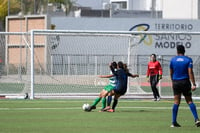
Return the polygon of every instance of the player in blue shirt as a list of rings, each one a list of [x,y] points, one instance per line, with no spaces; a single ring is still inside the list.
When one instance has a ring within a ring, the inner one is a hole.
[[[128,69],[123,66],[125,66],[123,62],[119,61],[118,64],[117,68],[118,67],[117,71],[115,71],[111,66],[110,68],[112,72],[116,78],[117,82],[116,85],[113,90],[112,89],[109,93],[110,96],[114,95],[114,99],[113,104],[111,109],[107,110],[109,112],[114,112],[115,110],[116,105],[117,107],[119,97],[125,94],[127,90],[128,75],[129,76],[133,78],[138,77],[140,76],[138,74],[134,74],[134,75],[130,73],[129,73]]]
[[[111,90],[113,90],[116,85],[116,78],[112,73],[112,71],[110,75],[101,75],[98,77],[103,78],[109,78],[109,84],[104,87],[104,89],[100,92],[99,97],[95,99],[93,103],[86,111],[90,112],[91,111],[94,109],[96,109],[96,105],[102,100],[102,108],[100,112],[103,111],[103,110],[106,106],[106,98],[108,94]],[[114,69],[114,72],[117,68],[117,64],[116,62],[112,62],[110,66],[111,67]]]
[[[184,55],[185,53],[185,47],[182,45],[178,45],[177,48],[177,56],[173,57],[170,62],[170,74],[172,82],[172,86],[174,95],[174,104],[172,110],[172,123],[171,127],[182,127],[178,124],[177,119],[178,111],[181,100],[181,95],[183,94],[187,103],[188,104],[193,115],[195,120],[195,124],[198,128],[200,126],[200,122],[198,116],[196,108],[196,106],[193,102],[192,97],[192,91],[196,90],[195,77],[194,78],[193,67],[193,63],[192,59]]]

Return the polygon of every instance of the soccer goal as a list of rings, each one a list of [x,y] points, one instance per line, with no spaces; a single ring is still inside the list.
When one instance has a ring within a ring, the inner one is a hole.
[[[1,40],[0,41],[2,51],[1,54],[4,59],[1,65],[0,90],[0,97],[13,98],[28,98],[32,99],[37,98],[93,98],[97,97],[99,93],[108,82],[108,79],[104,78],[99,78],[98,75],[106,75],[110,74],[109,64],[113,61],[122,61],[127,64],[131,73],[140,75],[140,78],[129,78],[127,94],[121,98],[153,98],[151,89],[145,77],[149,55],[138,54],[139,48],[145,40],[146,35],[150,35],[155,39],[163,35],[167,40],[166,35],[170,38],[177,39],[177,36],[189,36],[194,35],[193,39],[197,38],[200,34],[200,33],[188,32],[139,32],[129,31],[125,32],[121,31],[81,31],[37,30],[32,30],[31,32],[25,33],[6,33],[4,32],[0,33]],[[163,70],[163,78],[158,85],[160,93],[162,97],[171,98],[172,94],[171,86],[171,82],[169,74],[169,60],[171,59],[172,55],[163,54],[161,58],[159,57]],[[194,63],[194,71],[197,84],[199,83],[200,68],[199,64],[200,60],[200,55],[192,55]],[[194,96],[198,98],[200,97],[200,91],[194,91]],[[163,44],[164,48],[168,46],[168,44]]]
[[[32,42],[31,43],[35,46],[39,45],[44,47],[40,47],[36,52],[33,48],[32,50],[34,59],[32,73],[33,88],[31,93],[33,98],[52,97],[56,97],[60,98],[65,97],[83,98],[84,97],[89,98],[96,97],[103,88],[104,86],[108,84],[108,79],[99,78],[98,75],[106,75],[110,74],[109,64],[113,61],[122,61],[127,64],[129,68],[131,73],[137,73],[136,57],[137,55],[137,48],[140,37],[139,36],[120,32],[113,32],[85,31],[54,31],[32,31],[31,38]],[[128,93],[134,93],[143,94],[146,92],[138,85],[139,79],[130,79],[129,82]]]
[[[0,56],[1,60],[0,65],[0,98],[9,98],[22,99],[26,99],[30,93],[31,89],[31,83],[30,85],[31,78],[30,73],[29,73],[31,69],[30,65],[31,61],[30,54],[30,47],[27,41],[28,41],[30,37],[28,33],[20,32],[0,32]]]

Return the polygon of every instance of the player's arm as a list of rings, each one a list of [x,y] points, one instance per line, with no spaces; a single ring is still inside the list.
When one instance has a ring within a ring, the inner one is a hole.
[[[128,73],[128,77],[129,76],[133,78],[138,77],[140,76],[138,74],[134,74]]]
[[[159,80],[162,79],[162,67],[160,63],[158,61],[158,65],[159,75]]]
[[[150,74],[149,63],[148,63],[146,75],[146,78],[149,83],[150,80],[149,78]]]
[[[148,63],[146,75],[147,78],[149,78],[150,73],[149,64],[150,63]]]
[[[110,78],[114,76],[115,75],[99,75],[100,78]]]
[[[170,77],[172,81],[173,72],[173,69],[170,68]]]
[[[170,61],[170,66],[169,64],[170,72],[170,79],[173,80],[173,68],[172,61]]]
[[[194,75],[193,70],[192,68],[188,68],[189,77],[192,84],[192,91],[196,90],[196,86],[195,79]]]

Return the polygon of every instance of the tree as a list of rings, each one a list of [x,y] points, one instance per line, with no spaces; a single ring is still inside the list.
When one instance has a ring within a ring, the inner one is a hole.
[[[5,17],[7,14],[7,0],[3,0],[0,4],[0,19],[1,21],[5,19]]]
[[[48,2],[51,3],[52,3],[58,6],[58,8],[62,9],[61,8],[61,4],[63,4],[66,8],[66,13],[67,15],[70,11],[72,7],[72,2],[69,0],[21,0],[23,5],[22,6],[24,15],[25,14],[35,14],[46,13],[47,9]],[[43,11],[45,12],[42,12]]]
[[[57,4],[58,8],[61,8],[61,4],[63,4],[66,8],[66,13],[67,15],[70,11],[73,5],[71,1],[72,0],[49,0],[49,3]]]
[[[8,0],[1,0],[0,7],[0,20],[3,26],[5,25],[5,17],[6,17],[8,13]],[[11,6],[10,7],[9,12],[12,13],[18,13],[20,10],[20,4],[19,0],[9,0],[10,4],[9,2],[9,5],[13,5]]]
[[[47,9],[48,2],[51,3],[55,4],[59,4],[61,9],[61,4],[63,4],[66,8],[66,13],[67,15],[70,11],[73,5],[71,1],[69,0],[1,0],[0,5],[0,24],[2,23],[3,27],[5,24],[5,19],[8,14],[8,10],[9,10],[9,14],[12,15],[17,15],[20,11],[24,14],[35,14],[46,13]],[[9,5],[9,9],[8,9],[8,5]],[[44,11],[44,12],[41,11],[45,10]]]
[[[8,1],[4,0],[0,3],[0,25],[1,23],[0,28],[0,30],[2,30],[1,27],[3,27],[3,24],[5,23],[3,23],[5,19],[6,14],[7,16],[6,10],[7,10],[5,6],[7,3],[7,2]]]

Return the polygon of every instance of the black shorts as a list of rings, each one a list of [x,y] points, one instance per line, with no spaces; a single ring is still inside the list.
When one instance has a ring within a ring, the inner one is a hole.
[[[113,89],[116,94],[123,95],[125,94],[127,90],[125,89],[117,89],[115,88]]]
[[[192,95],[191,90],[191,84],[189,79],[185,79],[183,80],[176,80],[172,81],[172,86],[174,95],[178,95],[183,94],[185,96],[191,96]]]

